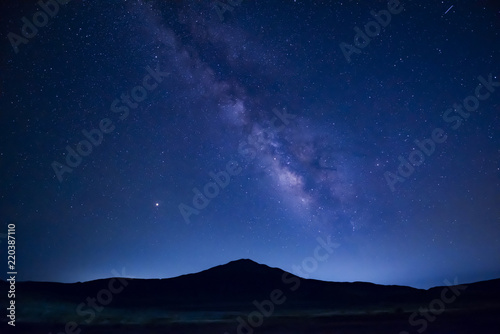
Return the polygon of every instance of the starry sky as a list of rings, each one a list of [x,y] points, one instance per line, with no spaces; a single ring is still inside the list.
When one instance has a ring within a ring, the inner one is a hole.
[[[41,6],[35,1],[7,1],[0,4],[2,40],[0,58],[0,254],[6,254],[7,223],[16,223],[17,280],[75,282],[115,276],[113,270],[132,277],[165,278],[199,271],[243,257],[289,271],[313,255],[320,238],[339,245],[326,261],[320,261],[307,277],[331,281],[365,281],[427,288],[455,278],[464,283],[500,277],[500,6],[495,0],[455,1],[201,1],[131,0],[99,2],[62,0]]]

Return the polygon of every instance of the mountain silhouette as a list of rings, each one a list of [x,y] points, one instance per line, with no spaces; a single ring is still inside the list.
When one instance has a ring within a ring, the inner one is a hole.
[[[74,283],[32,282],[16,282],[16,303],[23,306],[17,309],[19,322],[29,324],[27,332],[35,333],[34,328],[52,329],[51,325],[76,320],[98,326],[109,323],[117,324],[126,321],[140,321],[148,324],[180,322],[201,321],[232,321],[239,316],[260,310],[265,313],[262,305],[269,305],[273,301],[272,310],[282,317],[301,315],[304,319],[330,313],[329,321],[345,319],[348,314],[368,314],[386,312],[383,314],[409,313],[436,300],[454,300],[445,307],[458,313],[482,308],[483,323],[491,322],[500,309],[500,279],[493,280],[452,287],[447,286],[437,287],[426,290],[403,286],[389,286],[363,282],[330,282],[302,278],[278,268],[273,268],[245,258],[199,272],[166,279],[113,278]],[[0,288],[8,292],[9,283],[0,280]],[[0,296],[1,305],[7,305],[6,293]],[[406,324],[407,320],[398,315],[400,323]],[[383,321],[394,321],[391,317]],[[458,292],[456,297],[453,291]]]
[[[331,282],[301,278],[278,268],[274,268],[246,259],[240,259],[199,272],[166,279],[126,279],[127,285],[113,300],[114,306],[126,306],[135,305],[139,302],[144,306],[168,308],[197,308],[201,307],[214,308],[227,307],[228,305],[251,306],[253,300],[267,299],[273,290],[280,289],[287,299],[286,307],[301,307],[305,305],[321,307],[347,307],[360,306],[378,303],[399,303],[424,301],[439,293],[442,287],[437,287],[427,290],[418,289],[404,286],[388,286],[362,282],[347,283],[343,282]],[[31,300],[35,297],[45,298],[49,300],[80,301],[102,289],[107,289],[109,279],[98,280],[81,283],[17,282],[19,299],[27,298]],[[476,294],[480,295],[485,291],[496,296],[500,296],[500,280],[494,280],[475,284]],[[468,291],[475,291],[470,286]],[[7,286],[6,282],[0,284]]]

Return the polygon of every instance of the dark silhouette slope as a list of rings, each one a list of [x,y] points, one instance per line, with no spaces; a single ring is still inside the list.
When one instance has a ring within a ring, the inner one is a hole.
[[[272,291],[279,289],[286,300],[279,309],[315,308],[320,309],[354,309],[379,307],[388,308],[404,305],[414,305],[428,303],[435,298],[439,298],[444,287],[437,287],[425,290],[402,286],[387,286],[361,282],[349,283],[328,282],[301,278],[277,268],[272,268],[247,259],[241,259],[197,273],[166,279],[114,279],[115,286],[124,285],[121,291],[113,294],[112,307],[123,308],[159,308],[167,310],[234,310],[251,309],[254,301],[269,299]],[[99,291],[109,288],[110,279],[103,279],[88,282],[68,284],[43,282],[17,282],[17,300],[19,304],[41,301],[45,303],[73,303],[78,304],[86,301],[87,297],[96,297]],[[461,302],[497,303],[500,298],[500,279],[468,285],[460,298]],[[0,285],[3,291],[7,291],[7,282],[1,281]]]

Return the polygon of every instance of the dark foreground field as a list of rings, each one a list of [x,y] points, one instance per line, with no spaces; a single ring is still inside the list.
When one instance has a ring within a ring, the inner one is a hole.
[[[411,326],[408,320],[409,314],[389,314],[385,313],[375,314],[320,316],[280,316],[267,318],[260,327],[238,330],[238,322],[229,320],[211,322],[209,318],[204,321],[162,323],[160,318],[157,324],[124,324],[120,325],[112,324],[108,325],[80,326],[74,331],[70,331],[66,333],[95,334],[143,334],[157,334],[164,333],[179,334],[183,333],[224,334],[242,333],[249,334],[253,333],[270,334],[357,334],[365,333],[376,334],[400,333],[404,331],[411,333],[446,334],[498,334],[500,330],[499,310],[494,310],[445,312],[437,317],[435,321],[428,323],[424,331],[420,322],[418,326]],[[54,334],[65,333],[64,324],[51,325],[47,324],[27,324],[17,323],[14,333],[36,334],[41,333],[46,334],[50,333]]]

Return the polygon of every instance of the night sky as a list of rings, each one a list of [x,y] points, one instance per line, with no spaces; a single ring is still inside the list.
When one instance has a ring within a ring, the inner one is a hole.
[[[49,1],[44,11],[36,1],[5,1],[1,6],[0,161],[0,254],[6,254],[7,223],[16,223],[17,280],[72,282],[111,277],[116,273],[139,278],[166,278],[199,271],[243,257],[289,271],[313,255],[320,239],[338,245],[326,261],[320,261],[307,277],[331,281],[365,281],[427,288],[455,278],[464,283],[500,277],[500,5],[495,0],[457,1],[191,1],[147,0],[97,2],[60,0],[59,4]]]

